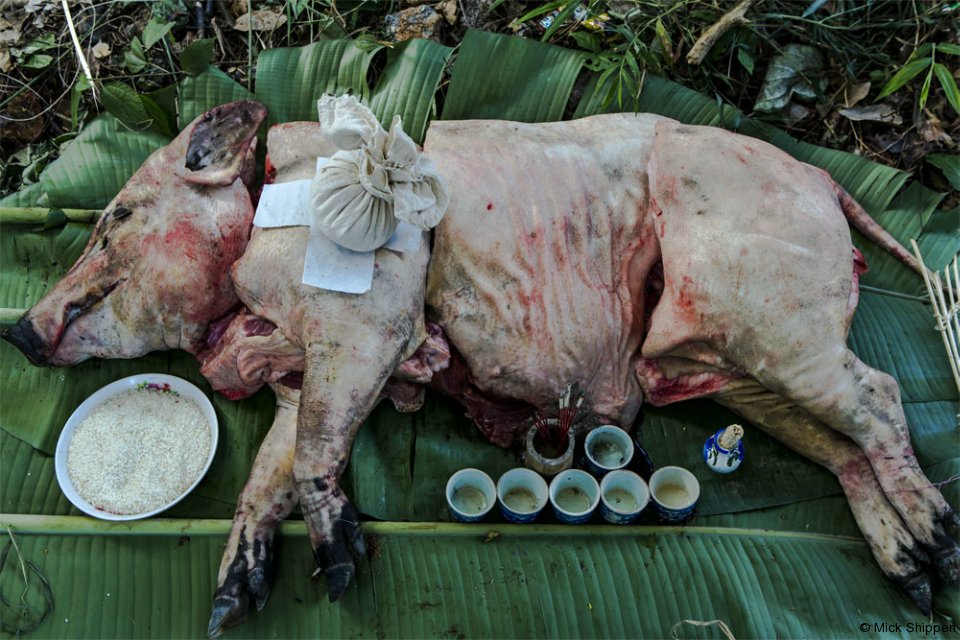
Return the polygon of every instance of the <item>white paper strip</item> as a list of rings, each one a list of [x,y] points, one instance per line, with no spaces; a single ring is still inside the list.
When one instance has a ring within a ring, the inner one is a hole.
[[[401,252],[414,252],[419,250],[422,236],[422,231],[411,224],[404,222],[400,222],[393,236],[384,244],[384,248]]]
[[[340,292],[359,294],[369,291],[372,285],[374,266],[375,252],[356,252],[342,247],[331,241],[319,230],[311,229],[306,252],[302,282],[307,285]]]
[[[292,226],[310,226],[311,222],[310,190],[311,180],[298,180],[289,182],[264,185],[254,218],[254,225],[263,228],[268,228]]]

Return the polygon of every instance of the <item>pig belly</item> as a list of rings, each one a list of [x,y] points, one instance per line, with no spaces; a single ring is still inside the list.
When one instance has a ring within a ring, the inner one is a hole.
[[[559,393],[570,383],[578,383],[590,413],[629,426],[640,408],[642,394],[631,363],[639,350],[643,334],[644,283],[659,255],[653,227],[646,213],[647,189],[646,166],[657,116],[631,114],[606,117],[602,127],[587,121],[532,125],[508,122],[434,122],[424,147],[452,187],[449,211],[436,230],[427,286],[428,317],[442,326],[450,342],[464,358],[474,384],[485,394],[522,401],[541,408],[554,407]]]

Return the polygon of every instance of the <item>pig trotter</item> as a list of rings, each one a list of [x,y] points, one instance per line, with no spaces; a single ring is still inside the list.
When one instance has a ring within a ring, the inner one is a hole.
[[[356,569],[351,548],[361,557],[366,555],[366,549],[360,526],[359,514],[339,488],[335,486],[333,491],[325,490],[326,484],[318,478],[308,489],[315,493],[319,488],[321,495],[314,498],[305,498],[301,493],[301,501],[313,545],[314,555],[317,565],[317,571],[314,575],[321,572],[325,573],[330,603],[341,599],[355,576]],[[318,505],[313,508],[305,506],[309,504]]]
[[[932,594],[930,581],[927,575],[921,572],[914,572],[909,575],[894,577],[893,579],[898,585],[911,599],[917,606],[925,616],[930,616],[932,609]]]
[[[218,637],[222,632],[239,624],[248,616],[250,608],[250,598],[247,587],[247,568],[245,544],[242,537],[234,559],[228,570],[227,575],[215,592],[212,612],[208,627],[208,634],[210,638]]]
[[[293,510],[296,500],[292,471],[296,431],[296,424],[300,391],[276,383],[272,388],[276,394],[277,408],[273,424],[260,446],[250,477],[239,498],[234,522],[220,567],[208,632],[211,638],[242,622],[254,609],[258,611],[264,607],[270,592],[274,571],[274,542],[277,526]]]
[[[41,352],[44,346],[42,338],[36,333],[31,322],[27,317],[23,317],[14,325],[0,335],[4,339],[16,346],[28,359],[34,366],[41,366],[47,364],[47,358]]]
[[[253,566],[248,565],[249,549],[243,531],[234,557],[214,595],[212,611],[208,627],[208,636],[213,638],[244,621],[253,610],[259,611],[263,609],[270,593],[274,570],[273,539],[254,540],[253,557]]]
[[[957,542],[958,532],[960,528],[960,518],[949,508],[934,519],[935,529],[934,539],[935,545],[930,552],[940,580],[944,585],[954,585],[960,582],[960,547]]]

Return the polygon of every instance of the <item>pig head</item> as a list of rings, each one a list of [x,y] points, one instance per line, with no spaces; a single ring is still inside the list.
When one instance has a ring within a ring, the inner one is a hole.
[[[71,365],[90,358],[134,358],[155,350],[182,349],[196,354],[208,324],[238,303],[228,268],[245,252],[254,212],[248,188],[253,176],[256,133],[268,111],[256,102],[243,101],[220,106],[198,117],[171,143],[153,153],[103,212],[82,255],[60,282],[2,336],[20,349],[33,364]]]

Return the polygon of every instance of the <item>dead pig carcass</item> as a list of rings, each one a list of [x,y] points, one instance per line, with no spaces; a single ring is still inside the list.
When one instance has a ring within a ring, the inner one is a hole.
[[[690,397],[713,397],[838,475],[854,513],[883,570],[929,610],[928,557],[946,580],[957,580],[956,517],[921,473],[911,452],[895,382],[859,362],[843,344],[856,301],[854,260],[844,213],[864,227],[863,213],[826,175],[761,142],[714,129],[684,126],[657,116],[614,115],[543,125],[486,121],[433,123],[425,147],[451,186],[451,207],[435,234],[433,259],[417,253],[405,261],[381,249],[377,277],[392,299],[346,300],[342,294],[305,290],[299,281],[299,233],[285,229],[258,234],[232,273],[241,298],[288,359],[279,365],[256,346],[243,345],[244,361],[224,346],[204,370],[213,378],[235,375],[249,387],[281,383],[302,356],[304,373],[300,398],[280,388],[285,401],[244,492],[262,506],[239,515],[229,544],[222,568],[211,631],[218,632],[264,601],[271,571],[268,538],[296,497],[303,504],[316,556],[336,596],[353,576],[351,548],[363,549],[352,510],[336,483],[357,427],[383,392],[413,389],[426,382],[460,399],[488,437],[502,445],[511,442],[523,416],[551,404],[564,384],[576,381],[585,392],[585,411],[629,427],[643,399],[662,404]],[[317,125],[295,125],[273,139],[270,157],[322,155]],[[22,343],[28,327],[41,336],[43,316],[34,312],[12,338]],[[258,332],[231,332],[240,343]],[[263,366],[240,370],[259,356]],[[273,499],[290,493],[277,512]],[[202,287],[195,276],[182,287]],[[39,339],[30,341],[36,351],[46,348]]]

